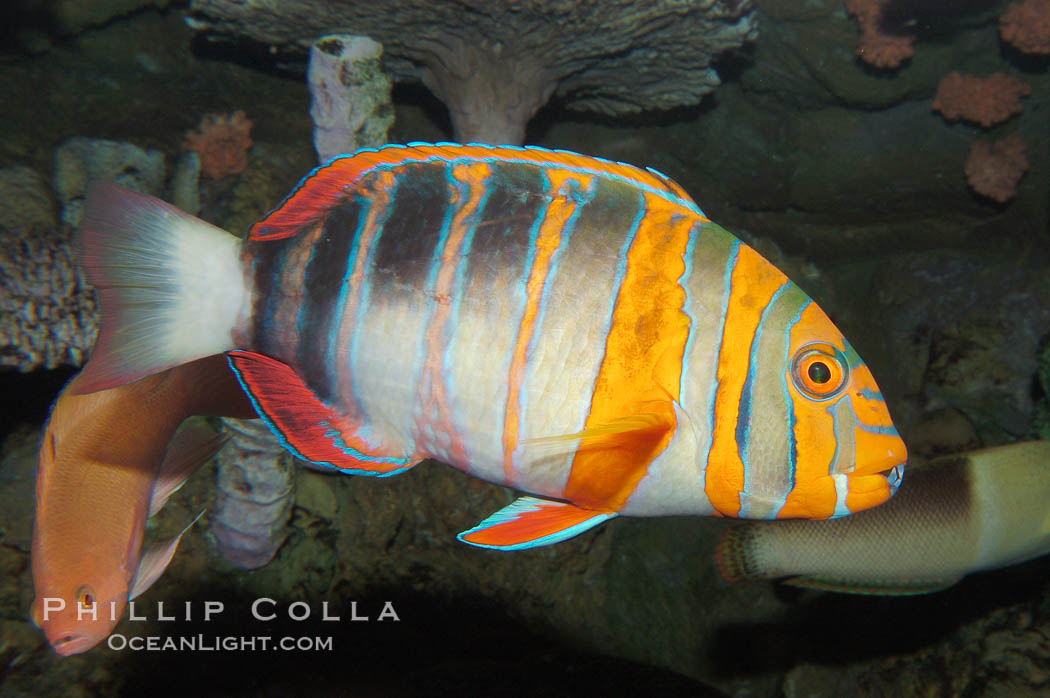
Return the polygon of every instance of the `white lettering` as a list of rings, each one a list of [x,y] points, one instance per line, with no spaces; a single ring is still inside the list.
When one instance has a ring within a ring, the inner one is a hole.
[[[224,603],[219,601],[205,601],[204,620],[206,622],[210,621],[213,614],[223,613],[224,607]]]
[[[265,597],[254,600],[251,609],[252,615],[258,620],[263,621],[267,621],[275,619],[277,614],[273,613],[265,617],[260,614],[258,609],[261,604],[265,602],[269,603],[271,607],[276,605],[276,602],[272,599]]]
[[[60,612],[65,609],[66,603],[64,599],[55,597],[45,597],[44,600],[43,621],[49,621],[49,615],[52,611],[56,612]]]
[[[301,621],[309,618],[311,611],[309,605],[302,601],[295,601],[288,608],[288,615],[292,620]],[[296,608],[300,607],[303,609],[300,615],[297,615]]]
[[[386,601],[380,614],[379,613],[378,621],[382,621],[388,618],[392,618],[395,621],[401,621],[393,606],[392,602]]]

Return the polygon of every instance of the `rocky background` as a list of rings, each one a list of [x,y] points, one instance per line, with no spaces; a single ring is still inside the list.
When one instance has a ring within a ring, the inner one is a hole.
[[[28,563],[36,439],[48,406],[80,357],[75,353],[33,361],[4,350],[0,398],[0,695],[288,695],[434,695],[454,690],[490,695],[619,693],[764,696],[1029,695],[1050,693],[1050,591],[1047,560],[966,580],[946,593],[914,598],[844,597],[765,584],[726,585],[715,571],[710,555],[726,522],[706,519],[615,520],[577,539],[549,548],[508,554],[459,545],[454,536],[510,501],[513,494],[432,463],[385,481],[298,471],[290,536],[271,563],[248,573],[220,560],[206,527],[189,531],[170,569],[141,600],[152,619],[158,602],[224,600],[228,609],[220,621],[124,622],[117,632],[131,635],[332,635],[333,652],[131,652],[99,648],[76,658],[58,659],[27,619],[32,589]],[[1038,364],[1050,327],[1050,127],[1050,79],[1047,56],[1021,54],[1000,42],[996,24],[1007,3],[973,1],[939,15],[936,2],[892,3],[895,19],[914,36],[914,55],[897,69],[870,67],[856,57],[859,28],[838,0],[757,1],[758,38],[715,63],[723,84],[696,106],[612,118],[572,112],[556,97],[529,123],[525,141],[653,166],[679,181],[709,215],[778,263],[825,307],[871,366],[912,451],[918,458],[1045,434],[1048,414]],[[175,196],[174,166],[186,135],[206,114],[244,111],[253,124],[246,170],[199,184],[200,215],[232,230],[244,230],[315,164],[302,47],[206,36],[187,27],[182,2],[13,2],[0,11],[3,128],[0,132],[0,280],[13,278],[23,249],[44,249],[67,233],[60,220],[74,196],[57,155],[72,137],[102,138],[135,146],[143,156],[117,174],[145,182],[160,163],[159,193]],[[940,79],[950,72],[1016,74],[1032,87],[1022,113],[991,129],[947,121],[930,109]],[[1025,137],[1030,166],[1009,203],[997,203],[972,192],[963,173],[972,140],[1012,133]],[[452,126],[444,106],[418,84],[396,86],[392,141],[448,140]],[[214,471],[198,473],[153,524],[149,536],[169,536],[212,500]],[[4,312],[3,322],[56,312],[24,289]],[[275,598],[283,621],[255,622],[246,608],[259,596]],[[313,615],[299,623],[284,614],[293,601],[306,601]],[[72,275],[40,272],[42,284],[76,285]],[[401,620],[376,620],[385,600],[392,603]],[[352,601],[371,622],[350,622]],[[320,621],[324,601],[342,621]]]

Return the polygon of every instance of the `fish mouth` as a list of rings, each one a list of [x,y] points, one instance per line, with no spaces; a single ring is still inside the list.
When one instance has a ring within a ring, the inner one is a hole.
[[[905,464],[901,463],[879,473],[885,478],[890,489],[891,498],[897,491],[904,476]]]
[[[96,643],[88,636],[82,633],[74,632],[68,632],[54,639],[51,644],[55,652],[61,656],[70,656],[84,652],[92,648]]]

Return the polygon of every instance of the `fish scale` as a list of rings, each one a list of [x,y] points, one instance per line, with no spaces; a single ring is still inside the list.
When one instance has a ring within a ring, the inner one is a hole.
[[[900,480],[906,454],[869,370],[819,307],[767,260],[708,219],[678,185],[657,172],[571,153],[533,148],[416,144],[361,151],[313,170],[277,208],[253,226],[232,262],[218,242],[188,251],[161,237],[160,227],[112,222],[143,219],[163,204],[109,190],[91,197],[83,235],[89,277],[104,289],[101,355],[91,357],[85,379],[101,387],[192,358],[192,336],[180,336],[188,355],[149,356],[114,338],[135,336],[137,319],[117,291],[121,283],[142,282],[147,270],[132,268],[112,239],[163,247],[149,278],[185,277],[176,260],[212,253],[244,270],[240,278],[216,279],[214,315],[235,318],[226,348],[231,364],[259,412],[286,446],[299,457],[350,472],[391,476],[428,457],[530,494],[460,537],[468,543],[510,549],[556,542],[616,515],[712,514],[748,518],[829,518],[874,506],[890,497]],[[181,213],[179,225],[194,229],[205,225]],[[109,208],[138,212],[114,217]],[[147,226],[157,239],[138,233]]]

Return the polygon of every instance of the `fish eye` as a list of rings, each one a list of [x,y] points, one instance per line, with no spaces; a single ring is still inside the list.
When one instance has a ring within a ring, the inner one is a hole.
[[[842,353],[831,345],[819,343],[808,344],[799,349],[793,360],[791,373],[793,381],[798,389],[809,397],[818,400],[826,400],[841,393],[848,379],[849,371],[848,365]]]
[[[74,598],[76,603],[83,607],[91,608],[95,603],[96,599],[94,591],[90,585],[82,585],[75,591]]]

